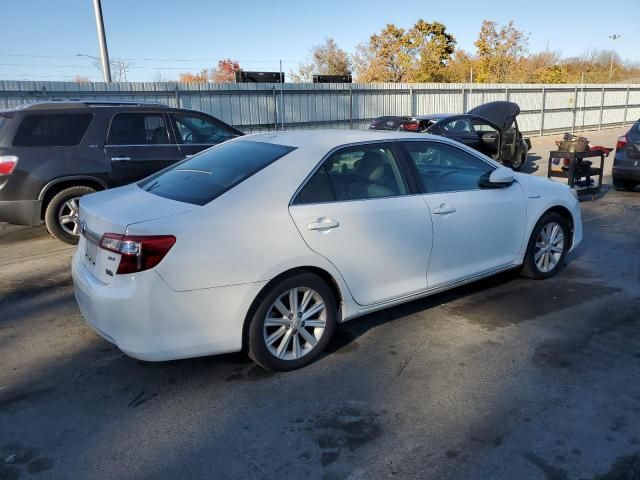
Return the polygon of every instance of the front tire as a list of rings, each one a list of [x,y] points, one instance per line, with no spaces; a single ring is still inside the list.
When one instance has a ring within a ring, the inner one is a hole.
[[[511,166],[512,170],[517,171],[526,163],[527,157],[527,152],[523,150],[522,150],[516,155],[516,159],[514,159],[510,164],[510,168]]]
[[[530,238],[521,273],[525,277],[533,279],[544,279],[555,275],[561,267],[569,247],[570,229],[567,220],[556,212],[547,212],[538,222],[534,228]]]
[[[94,193],[96,190],[90,187],[84,186],[74,186],[65,189],[56,194],[50,201],[45,209],[44,219],[46,227],[51,236],[66,243],[74,245],[78,243],[79,237],[78,207],[80,197],[87,194]]]
[[[337,321],[337,310],[335,297],[328,285],[319,277],[310,273],[299,273],[281,280],[259,299],[259,303],[250,321],[248,343],[250,357],[265,369],[276,371],[288,371],[300,368],[312,362],[324,349],[332,337]]]

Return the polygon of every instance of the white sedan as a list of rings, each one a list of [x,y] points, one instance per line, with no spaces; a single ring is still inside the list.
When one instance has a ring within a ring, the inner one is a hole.
[[[509,269],[520,268],[523,275],[539,280],[556,274],[566,254],[582,240],[580,205],[568,186],[511,171],[474,150],[447,139],[423,134],[334,130],[258,134],[229,141],[179,163],[140,182],[82,197],[79,216],[82,233],[72,264],[75,293],[82,314],[95,331],[129,355],[150,362],[246,350],[257,363],[271,370],[291,370],[307,364],[319,355],[330,340],[337,323],[464,284]]]

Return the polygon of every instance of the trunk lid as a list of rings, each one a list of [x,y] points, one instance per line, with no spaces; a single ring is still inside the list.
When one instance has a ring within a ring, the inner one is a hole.
[[[82,197],[80,202],[79,217],[81,233],[77,249],[84,265],[99,282],[106,284],[110,284],[115,276],[120,260],[119,254],[99,248],[100,239],[104,233],[125,234],[129,225],[185,213],[199,207],[195,205],[172,200],[149,193],[140,188],[135,184],[123,187],[102,191]]]
[[[627,143],[624,148],[628,158],[631,159],[640,159],[640,122],[635,123],[627,134]]]

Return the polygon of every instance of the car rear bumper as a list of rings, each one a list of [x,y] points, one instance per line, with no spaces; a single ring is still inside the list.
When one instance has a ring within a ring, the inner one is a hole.
[[[242,336],[244,319],[251,303],[265,282],[180,292],[173,291],[154,270],[128,276],[126,280],[109,285],[99,282],[84,265],[77,250],[72,261],[72,274],[76,299],[83,317],[96,332],[108,341],[117,345],[123,352],[132,357],[149,361],[161,361],[240,351],[242,347]]]
[[[614,180],[635,180],[640,181],[640,166],[636,167],[624,167],[614,166],[612,169],[612,176]]]
[[[41,214],[42,202],[37,200],[18,200],[14,201],[0,201],[0,222],[5,222],[17,225],[36,226],[41,224]]]

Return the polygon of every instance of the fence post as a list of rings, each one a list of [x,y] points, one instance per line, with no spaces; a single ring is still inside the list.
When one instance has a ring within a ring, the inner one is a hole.
[[[542,86],[541,97],[541,110],[540,127],[539,136],[543,136],[544,128],[545,109],[546,95],[546,88]]]
[[[601,99],[600,106],[600,112],[599,119],[598,130],[601,130],[602,126],[603,114],[604,101],[605,95],[605,87],[602,87]]]
[[[505,101],[509,101],[510,96],[510,92],[508,87],[505,87]]]
[[[626,95],[624,112],[623,125],[623,127],[626,126],[626,121],[628,108],[629,102],[630,91],[630,87],[628,86],[627,88]]]
[[[410,111],[410,115],[413,116],[415,115],[414,96],[414,91],[412,86],[409,87]]]
[[[276,90],[275,85],[272,89],[272,93],[274,108],[274,128],[276,132],[278,129],[278,107],[276,94]]]
[[[181,101],[180,92],[177,84],[175,87],[175,98],[176,106],[177,108],[181,108]]]
[[[349,86],[349,119],[350,129],[353,129],[353,94],[352,83],[350,83]]]
[[[577,98],[578,89],[576,86],[574,89],[574,99],[573,114],[571,131],[572,135],[575,131],[575,127],[577,112],[577,108],[578,96]]]
[[[462,113],[466,113],[467,111],[467,105],[466,90],[463,86],[461,91],[462,97]]]

